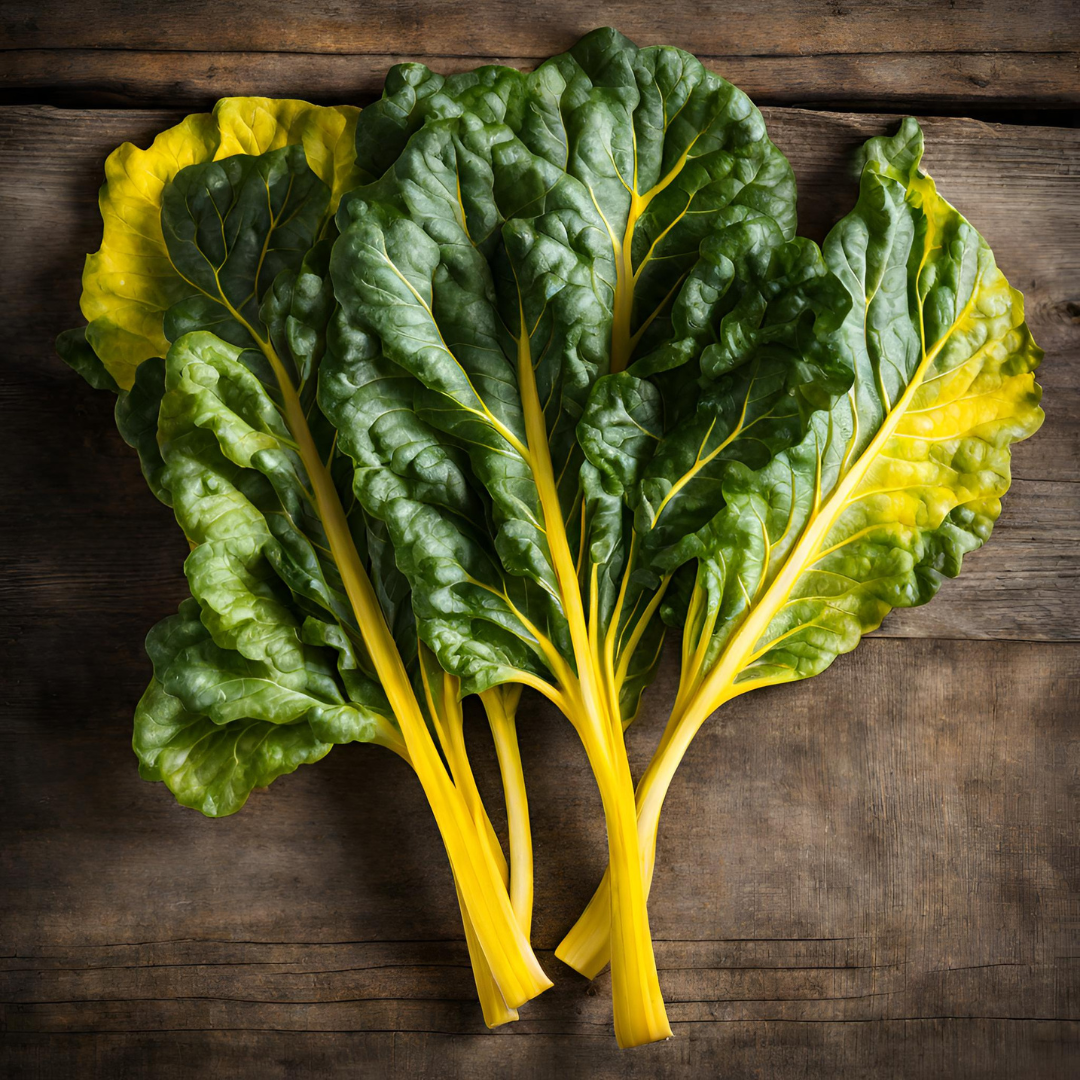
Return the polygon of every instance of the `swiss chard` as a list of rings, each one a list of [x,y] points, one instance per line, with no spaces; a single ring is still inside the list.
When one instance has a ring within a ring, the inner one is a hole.
[[[488,1020],[511,1019],[510,1009],[549,986],[534,957],[505,886],[506,866],[471,780],[448,741],[461,726],[455,683],[440,674],[438,701],[455,703],[448,713],[433,713],[432,680],[422,681],[407,587],[395,570],[379,524],[366,521],[348,492],[350,467],[336,452],[336,436],[316,404],[317,371],[333,300],[326,269],[339,190],[324,182],[312,167],[324,164],[330,179],[360,176],[351,159],[351,114],[339,124],[315,122],[269,130],[260,120],[333,112],[289,102],[222,102],[212,118],[193,118],[159,138],[150,152],[121,147],[116,193],[106,186],[102,207],[114,207],[141,176],[133,212],[107,215],[104,242],[113,277],[102,272],[103,253],[88,260],[84,305],[92,319],[83,336],[67,335],[60,346],[102,385],[105,371],[123,390],[117,411],[121,429],[139,450],[150,486],[172,505],[193,549],[185,565],[194,600],[150,638],[156,674],[137,716],[135,744],[146,775],[165,780],[181,800],[213,815],[237,810],[252,787],[323,755],[336,741],[378,741],[407,759],[421,779],[451,859]],[[204,134],[239,110],[263,143],[280,148],[204,160],[173,169],[192,130]],[[505,699],[496,713],[502,732],[512,722]],[[94,316],[103,295],[113,306]],[[142,203],[156,201],[157,221]],[[326,129],[336,141],[317,142]]]
[[[182,803],[214,816],[238,811],[252,791],[350,741],[376,742],[407,760],[421,781],[448,853],[485,1020],[494,1027],[549,984],[529,946],[533,899],[531,835],[514,719],[522,686],[542,692],[578,732],[601,795],[609,845],[609,875],[556,954],[590,977],[611,959],[616,1038],[625,1047],[668,1037],[646,910],[661,803],[691,740],[713,710],[750,689],[815,676],[896,608],[925,603],[989,535],[1009,480],[1010,445],[1039,427],[1038,349],[987,244],[919,169],[923,141],[915,121],[863,148],[860,199],[820,248],[795,236],[795,178],[747,97],[677,48],[639,49],[613,30],[598,30],[530,74],[494,65],[445,79],[416,64],[393,68],[380,101],[364,111],[258,98],[229,99],[161,134],[146,152],[125,144],[107,160],[102,248],[86,260],[82,306],[88,326],[59,336],[60,354],[94,386],[117,392],[116,421],[156,495],[172,507],[191,548],[184,567],[191,595],[147,637],[154,675],[136,713],[134,744],[143,777],[163,781]],[[635,792],[622,737],[658,664],[666,624],[682,627],[680,686],[660,744]],[[465,749],[461,698],[479,694],[492,732],[507,800],[509,865],[483,805]]]
[[[1042,356],[1024,321],[1023,297],[1007,283],[983,237],[939,194],[932,179],[919,170],[923,133],[909,118],[894,137],[870,139],[863,151],[860,195],[855,209],[832,230],[823,246],[825,260],[851,299],[837,338],[854,371],[854,383],[832,408],[812,415],[806,438],[762,467],[729,463],[714,477],[724,508],[681,529],[683,553],[697,562],[688,608],[668,613],[684,623],[680,685],[670,719],[636,794],[646,882],[651,879],[660,809],[676,768],[701,725],[718,707],[749,690],[815,676],[879,625],[890,609],[927,603],[944,578],[959,574],[963,556],[987,541],[1010,481],[1010,444],[1034,434],[1043,419],[1033,373]],[[602,969],[610,949],[605,883],[557,954],[588,976]],[[685,457],[697,435],[678,432],[657,459]],[[658,484],[641,501],[657,506],[674,487],[661,467]]]
[[[533,686],[563,709],[581,738],[602,795],[616,885],[613,903],[615,1026],[620,1045],[634,1045],[670,1035],[660,996],[641,882],[631,778],[621,734],[655,665],[662,633],[657,614],[667,579],[637,580],[629,519],[596,470],[584,464],[575,430],[597,378],[624,369],[634,355],[675,347],[674,300],[687,277],[718,273],[698,252],[709,237],[738,259],[765,234],[778,243],[794,230],[794,187],[789,166],[768,140],[760,116],[745,96],[677,49],[637,49],[613,31],[599,31],[528,76],[495,67],[447,81],[429,96],[424,125],[396,124],[406,141],[382,178],[343,199],[330,269],[340,312],[330,327],[319,400],[356,465],[355,490],[365,510],[385,523],[412,594],[421,637],[470,693],[510,682]]]

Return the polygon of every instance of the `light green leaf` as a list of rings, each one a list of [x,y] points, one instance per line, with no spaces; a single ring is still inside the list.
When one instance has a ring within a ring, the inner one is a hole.
[[[295,770],[299,765],[320,759],[331,749],[331,742],[318,739],[306,718],[288,725],[245,716],[229,721],[215,720],[200,709],[186,707],[183,697],[168,693],[163,682],[183,690],[192,652],[214,646],[199,619],[199,605],[190,600],[181,605],[179,613],[161,622],[149,635],[147,646],[155,665],[155,676],[136,710],[133,744],[144,780],[162,780],[181,803],[210,816],[222,816],[239,811],[254,788],[265,786],[278,776]]]
[[[895,137],[870,140],[865,149],[859,202],[829,235],[824,248],[827,262],[853,299],[841,333],[855,365],[856,383],[829,413],[815,416],[806,440],[762,470],[733,473],[724,493],[729,507],[710,523],[699,581],[701,623],[711,636],[706,659],[710,683],[736,689],[815,675],[879,624],[890,609],[923,604],[935,594],[943,577],[959,574],[963,556],[987,540],[1010,479],[1010,443],[1034,433],[1043,419],[1033,373],[1042,355],[1024,322],[1022,297],[1004,279],[985,240],[937,192],[933,181],[917,169],[923,144],[917,123],[907,119]]]

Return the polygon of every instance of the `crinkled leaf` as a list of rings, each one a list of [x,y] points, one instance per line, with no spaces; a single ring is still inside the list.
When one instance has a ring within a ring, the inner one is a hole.
[[[299,714],[288,721],[265,688],[266,679],[255,677],[249,686],[223,678],[225,670],[245,662],[240,656],[217,649],[201,621],[199,604],[193,598],[183,602],[177,614],[162,621],[147,636],[147,650],[154,664],[154,676],[136,711],[133,744],[144,779],[164,781],[180,802],[210,816],[225,816],[241,808],[253,788],[267,785],[276,777],[324,756],[338,739],[327,738],[325,729],[334,723],[317,705],[292,709]],[[257,715],[268,710],[255,704],[261,695],[263,705],[276,706],[276,717]],[[253,703],[250,713],[243,706],[244,695]],[[321,738],[314,729],[322,726]]]
[[[800,239],[773,248],[761,265],[745,264],[736,285],[714,306],[713,339],[700,353],[697,403],[693,414],[678,416],[643,471],[640,484],[632,493],[636,529],[646,563],[658,572],[670,572],[700,553],[699,532],[716,514],[723,502],[726,477],[733,468],[759,469],[803,438],[814,414],[828,407],[852,385],[852,365],[837,332],[852,303],[838,279],[827,269],[820,251],[812,242]]]
[[[153,680],[136,709],[133,747],[139,759],[140,776],[149,781],[163,781],[180,803],[211,817],[226,816],[242,808],[253,789],[267,786],[278,777],[324,757],[333,746],[315,737],[309,724],[278,725],[256,720],[237,721],[221,727],[206,717],[187,711],[179,700],[165,692],[160,683]]]
[[[187,296],[179,296],[164,316],[164,334],[171,341],[194,329],[208,330],[238,346],[252,346],[252,329],[258,326],[260,302],[270,285],[283,270],[298,270],[301,260],[314,245],[327,219],[330,191],[310,168],[301,147],[290,146],[255,157],[241,155],[184,169],[165,187],[160,217],[170,261],[189,288]]]
[[[804,239],[785,243],[776,226],[759,218],[740,226],[743,240],[702,245],[707,252],[687,287],[693,295],[680,299],[673,322],[682,336],[626,372],[607,376],[597,384],[577,433],[599,481],[585,484],[586,503],[604,536],[616,537],[624,527],[633,537],[628,563],[599,561],[599,611],[613,623],[615,654],[641,673],[636,682],[643,685],[648,679],[646,664],[658,661],[660,644],[651,628],[630,653],[624,646],[635,616],[663,581],[700,551],[698,532],[722,506],[724,475],[744,462],[763,464],[801,438],[818,404],[832,401],[851,384],[851,372],[836,331],[850,302],[838,280],[827,271],[818,248]],[[665,596],[667,612],[684,611],[683,589],[677,588]],[[638,376],[638,370],[652,371],[652,380]],[[613,564],[618,574],[602,571]]]
[[[1033,373],[1042,356],[1024,321],[1022,296],[1008,285],[983,237],[939,195],[932,180],[918,169],[923,140],[917,124],[909,118],[895,137],[871,139],[864,150],[860,195],[856,208],[833,229],[823,246],[827,264],[843,283],[853,302],[840,333],[855,368],[855,383],[830,412],[814,415],[805,439],[760,470],[741,464],[724,478],[725,509],[701,532],[703,550],[687,629],[701,641],[710,690],[714,695],[815,675],[879,624],[890,609],[926,603],[944,578],[960,573],[963,556],[987,540],[1010,480],[1010,444],[1031,435],[1043,420]]]
[[[169,348],[162,321],[166,310],[192,293],[170,257],[162,229],[162,193],[185,167],[242,155],[257,156],[289,146],[300,147],[308,165],[329,191],[329,211],[334,212],[342,193],[366,178],[355,162],[355,127],[359,109],[349,107],[325,108],[287,99],[227,98],[218,102],[212,113],[188,116],[182,123],[158,135],[147,151],[126,142],[108,157],[105,168],[106,182],[98,198],[105,227],[100,250],[87,258],[83,278],[82,313],[87,320],[86,339],[107,371],[122,389],[131,387],[137,367],[149,357],[163,357]]]
[[[136,745],[159,746],[165,716],[177,749],[196,731],[210,757],[195,775],[179,756],[157,771],[181,800],[214,813],[232,812],[243,803],[245,781],[266,783],[273,776],[324,755],[333,743],[357,741],[395,742],[392,713],[367,656],[317,509],[294,434],[266,384],[266,353],[234,346],[205,330],[186,334],[168,350],[154,442],[160,449],[159,480],[193,549],[184,566],[194,600],[152,634],[147,645],[155,664],[155,681],[139,714]],[[318,269],[326,264],[326,244],[313,250],[298,269],[279,274],[257,319],[258,343],[271,333],[279,340],[294,371],[314,371],[320,359],[329,307]],[[348,522],[362,554],[367,530],[360,507],[354,504]],[[217,754],[229,746],[252,757],[216,773]],[[129,401],[157,369],[149,362],[141,367]],[[407,619],[399,619],[406,642],[416,640]],[[205,789],[192,787],[194,775],[205,779]]]
[[[385,521],[412,590],[422,635],[470,691],[513,677],[576,663],[568,620],[594,588],[610,595],[603,608],[619,603],[630,526],[617,501],[601,507],[586,489],[575,430],[597,377],[626,365],[635,349],[658,348],[672,335],[671,306],[705,238],[729,233],[737,255],[747,222],[769,216],[780,239],[794,225],[794,188],[789,167],[766,137],[760,116],[743,96],[678,49],[640,50],[613,32],[598,32],[528,76],[495,67],[436,83],[414,67],[399,73],[380,109],[358,127],[359,144],[388,125],[398,132],[400,151],[379,182],[344,199],[331,267],[342,315],[334,324],[320,394],[344,447],[357,464],[356,490],[367,511]],[[473,514],[437,495],[423,473],[435,461],[442,469],[458,447],[466,451],[488,512]],[[648,596],[639,607],[635,590],[626,615],[647,616]],[[624,639],[641,644],[644,624]]]

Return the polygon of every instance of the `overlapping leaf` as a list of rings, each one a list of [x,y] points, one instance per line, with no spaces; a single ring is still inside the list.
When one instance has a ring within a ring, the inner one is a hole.
[[[676,346],[672,307],[686,277],[708,278],[699,248],[706,237],[739,260],[758,236],[749,221],[781,238],[794,227],[794,189],[788,165],[766,138],[759,114],[740,93],[679,50],[638,50],[612,31],[601,31],[528,76],[496,67],[443,81],[413,66],[395,72],[382,102],[363,116],[356,136],[368,153],[380,138],[395,156],[381,182],[353,193],[343,202],[332,266],[341,315],[335,324],[322,392],[325,406],[358,466],[357,490],[369,511],[387,522],[427,640],[468,689],[481,689],[520,674],[558,682],[560,665],[575,665],[568,592],[610,594],[603,607],[615,605],[627,565],[627,531],[618,503],[594,476],[583,479],[575,430],[597,377],[626,365],[632,353]],[[628,654],[624,679],[649,668],[658,648],[645,603],[635,614],[646,668]],[[465,450],[485,508],[447,498],[446,490],[469,491],[455,449]],[[607,633],[607,613],[597,608],[597,636]],[[632,712],[640,687],[626,697]]]
[[[326,271],[330,242],[318,238],[332,229],[333,191],[311,168],[311,148],[297,143],[251,156],[241,154],[182,168],[157,193],[165,258],[176,280],[160,325],[166,338],[176,338],[165,360],[144,358],[116,410],[121,432],[138,449],[150,487],[171,505],[193,549],[184,566],[194,599],[149,638],[156,675],[137,715],[135,741],[146,774],[164,780],[181,800],[210,814],[231,813],[241,806],[251,786],[323,756],[334,743],[361,740],[401,746],[389,705],[371,667],[315,502],[284,398],[291,394],[308,437],[333,472],[333,432],[314,406],[316,371],[333,302]],[[415,655],[415,634],[394,567],[383,565],[380,577],[391,618],[398,624],[405,656]],[[367,525],[350,497],[352,541],[366,554]],[[338,460],[335,465],[347,493],[349,466]],[[287,137],[281,129],[254,135],[271,142]],[[189,637],[183,648],[166,649],[159,643]]]
[[[194,600],[161,633],[191,637],[184,647],[162,655],[153,634],[149,647],[158,653],[155,677],[137,713],[134,743],[146,776],[164,780],[182,801],[214,815],[238,810],[252,787],[324,755],[335,742],[379,741],[410,760],[424,787],[450,854],[486,1019],[494,1025],[515,1018],[511,1008],[548,986],[505,894],[505,865],[493,861],[479,824],[491,824],[446,774],[425,719],[415,631],[407,585],[396,568],[382,523],[367,520],[350,493],[351,468],[336,452],[336,435],[316,405],[316,377],[333,300],[326,267],[338,195],[313,170],[309,146],[287,145],[251,156],[239,154],[182,168],[157,192],[170,302],[161,319],[162,335],[173,341],[165,361],[141,355],[131,388],[121,390],[116,414],[121,431],[139,451],[147,481],[172,506],[193,548],[185,567]],[[71,362],[98,385],[117,387],[88,347],[90,329],[62,340]],[[348,161],[331,161],[331,180],[358,173]]]
[[[162,319],[168,309],[194,292],[174,262],[162,230],[162,191],[188,166],[246,155],[256,156],[295,145],[327,190],[331,209],[335,209],[342,193],[367,177],[356,165],[354,145],[358,109],[346,106],[325,108],[294,100],[257,98],[226,98],[218,102],[212,113],[188,116],[182,123],[158,135],[147,151],[126,142],[106,159],[106,180],[99,199],[105,229],[100,250],[87,258],[83,278],[82,311],[87,321],[86,340],[106,372],[125,391],[132,385],[137,367],[149,357],[163,357],[169,346]]]
[[[257,359],[206,331],[188,333],[169,349],[160,408],[160,482],[193,549],[184,566],[194,600],[152,634],[147,645],[155,664],[155,679],[137,714],[135,742],[146,775],[164,780],[180,800],[207,813],[230,813],[239,808],[250,787],[324,755],[334,743],[365,740],[400,746],[389,704],[372,671],[319,518],[314,511],[305,473],[282,413],[253,371]],[[367,536],[360,509],[353,505],[354,535],[361,543]],[[401,628],[404,649],[416,648],[407,616]],[[400,576],[384,565],[382,576],[389,594]],[[280,279],[272,301],[280,307],[287,283]]]
[[[702,538],[698,535],[723,503],[725,477],[734,469],[762,465],[803,438],[814,412],[835,400],[852,382],[837,330],[850,303],[840,282],[827,270],[818,248],[805,239],[786,242],[768,219],[756,219],[703,245],[703,257],[673,314],[679,336],[623,373],[608,376],[597,385],[578,433],[597,479],[587,486],[597,510],[603,505],[611,522],[627,518],[633,539],[632,571],[619,597],[610,585],[599,594],[601,609],[621,612],[618,634],[626,633],[627,617],[658,582],[701,553]],[[685,608],[669,594],[667,611],[680,614]],[[654,371],[653,381],[637,375]]]
[[[1042,419],[1033,372],[1042,356],[1024,322],[1022,296],[1007,283],[985,241],[918,169],[923,139],[916,123],[909,119],[894,138],[871,140],[866,147],[859,203],[825,241],[825,258],[853,300],[841,334],[855,366],[855,384],[833,409],[814,418],[805,441],[763,468],[732,473],[724,491],[730,508],[713,520],[704,534],[699,586],[712,628],[706,665],[723,655],[737,686],[786,681],[816,674],[876,626],[890,609],[924,603],[935,594],[943,577],[959,574],[963,556],[987,540],[1009,482],[1010,443],[1034,433]]]
[[[659,811],[675,770],[699,726],[723,703],[751,689],[815,676],[874,629],[892,608],[917,606],[933,598],[943,578],[959,574],[964,556],[988,539],[1010,479],[1010,445],[1034,433],[1043,419],[1034,374],[1042,355],[1024,322],[1023,297],[1005,279],[983,237],[938,194],[933,181],[919,170],[923,134],[910,118],[893,138],[874,138],[864,148],[860,195],[855,209],[834,228],[824,244],[824,259],[851,299],[837,337],[854,370],[854,382],[829,410],[811,413],[804,439],[757,468],[752,461],[734,460],[720,475],[720,510],[691,535],[697,571],[687,610],[667,613],[684,625],[680,687],[664,736],[637,790],[646,882],[651,878]],[[607,960],[607,882],[557,952],[586,975],[598,972]]]

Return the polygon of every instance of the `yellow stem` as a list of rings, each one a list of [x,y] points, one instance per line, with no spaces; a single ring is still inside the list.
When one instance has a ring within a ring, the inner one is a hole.
[[[518,1012],[508,1007],[496,983],[479,942],[455,874],[454,882],[475,984],[486,1027],[493,1028],[518,1019]],[[396,743],[383,743],[411,766],[407,750],[399,738]]]
[[[312,488],[312,494],[347,595],[376,672],[401,731],[406,750],[434,814],[478,940],[508,1006],[515,1007],[551,987],[514,915],[507,892],[461,793],[455,788],[438,754],[383,611],[354,544],[337,490],[315,446],[300,400],[285,367],[268,340],[261,338],[235,309],[230,313],[251,332],[270,364],[278,381],[284,414]]]
[[[463,925],[478,998],[481,1006],[485,1024],[490,1030],[519,1019],[518,1011],[506,1005],[505,1001],[493,977],[472,923],[463,897],[455,875],[455,888],[461,912]]]
[[[509,687],[501,686],[480,695],[487,714],[498,759],[505,797],[510,856],[510,898],[514,911],[525,934],[531,937],[534,889],[533,882],[533,850],[527,796],[515,725],[516,700],[520,695],[520,686]]]
[[[430,713],[442,750],[450,765],[455,784],[462,793],[505,885],[508,879],[508,868],[493,828],[482,803],[465,749],[463,731],[463,716],[459,695],[459,680],[440,669],[434,686],[430,671],[438,665],[423,644],[419,643],[420,672]],[[455,874],[455,883],[474,979],[486,1026],[493,1028],[518,1019],[518,1012],[508,1006],[494,978],[479,941]]]
[[[667,1038],[671,1035],[660,990],[648,922],[638,846],[632,780],[624,746],[621,715],[610,706],[609,687],[603,679],[602,658],[586,621],[576,565],[571,555],[552,465],[545,419],[536,386],[526,319],[519,301],[518,377],[530,459],[543,514],[549,549],[569,627],[576,667],[576,678],[563,689],[570,706],[568,716],[580,736],[601,794],[607,828],[614,889],[611,907],[613,934],[613,993],[616,1037],[620,1046],[632,1046]]]
[[[703,712],[699,709],[681,716],[673,714],[667,725],[662,742],[638,785],[636,796],[638,841],[640,846],[642,879],[646,897],[650,891],[655,865],[655,855],[660,812],[673,778],[693,738],[713,709]],[[609,961],[612,953],[612,928],[609,914],[612,880],[610,867],[586,909],[555,951],[559,959],[590,979],[595,978]]]

